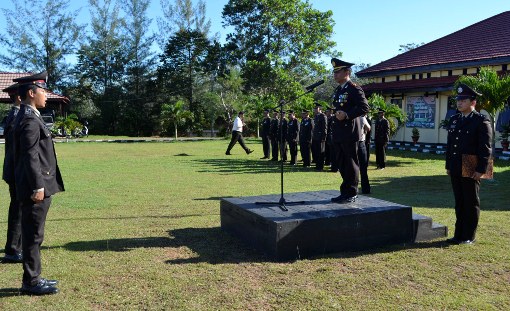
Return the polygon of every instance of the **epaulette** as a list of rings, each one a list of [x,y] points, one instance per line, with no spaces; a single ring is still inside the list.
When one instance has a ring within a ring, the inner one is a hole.
[[[32,109],[27,109],[29,108],[25,109],[25,115],[32,115],[33,111]]]

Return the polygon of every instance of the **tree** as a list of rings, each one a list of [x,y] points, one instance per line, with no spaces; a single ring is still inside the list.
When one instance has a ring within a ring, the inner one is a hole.
[[[125,75],[123,86],[125,90],[124,103],[121,125],[124,132],[130,135],[137,135],[150,134],[152,130],[151,106],[154,101],[147,91],[146,87],[148,82],[154,74],[156,60],[156,56],[151,47],[156,37],[149,31],[151,20],[147,16],[147,12],[150,2],[149,0],[121,0],[122,8],[125,13],[124,33],[123,35],[126,54]]]
[[[168,129],[169,129],[171,124],[174,128],[175,139],[177,140],[178,136],[178,126],[184,124],[188,120],[193,120],[193,116],[191,112],[185,109],[185,102],[182,100],[178,100],[176,103],[172,104],[167,103],[162,105],[162,108],[160,118],[162,128],[163,132],[169,133]]]
[[[388,120],[390,125],[390,137],[394,136],[400,128],[404,126],[407,117],[406,116],[398,105],[394,104],[389,104],[385,102],[384,97],[378,94],[374,93],[368,98],[368,102],[370,107],[370,112],[369,112],[371,120],[376,120],[378,116],[378,109],[380,108],[385,110],[385,116]]]
[[[89,0],[92,33],[81,46],[78,52],[78,62],[74,69],[78,85],[90,85],[94,102],[102,112],[96,128],[100,133],[115,135],[118,130],[119,118],[122,109],[122,81],[125,75],[126,53],[123,44],[124,40],[121,35],[121,31],[124,21],[119,15],[120,9],[119,3],[114,0]]]
[[[321,55],[330,52],[335,43],[330,40],[333,30],[332,11],[322,12],[313,9],[307,1],[295,0],[229,0],[222,13],[223,17],[223,25],[233,27],[234,31],[227,35],[226,49],[230,54],[231,60],[240,65],[245,89],[258,96],[267,96],[272,93],[276,98],[293,98],[302,91],[302,87],[296,88],[294,83],[301,85],[310,82],[309,74],[314,72],[323,66],[317,60]],[[290,88],[288,82],[291,82]]]
[[[12,0],[14,10],[2,9],[7,25],[6,33],[0,36],[0,44],[6,48],[6,53],[0,56],[0,64],[10,69],[28,72],[39,72],[44,70],[48,71],[48,85],[55,90],[62,90],[69,72],[69,65],[65,58],[75,54],[77,45],[82,38],[84,26],[78,25],[75,21],[79,11],[68,12],[69,0],[22,0]]]
[[[508,75],[499,76],[496,71],[488,67],[482,67],[477,75],[473,76],[464,75],[459,77],[455,84],[455,91],[460,83],[464,83],[482,94],[477,100],[476,110],[484,110],[489,114],[489,118],[491,122],[492,134],[492,150],[495,150],[495,143],[496,139],[495,134],[495,123],[496,115],[504,106],[510,96],[510,76]]]
[[[399,45],[399,50],[397,50],[401,53],[404,53],[414,49],[421,46],[425,44],[424,42],[420,43],[413,43],[403,44]]]
[[[207,35],[210,31],[211,23],[206,17],[206,6],[204,0],[198,0],[196,5],[194,8],[191,0],[175,0],[175,5],[172,5],[169,0],[160,0],[163,17],[157,20],[159,32],[158,42],[162,50],[164,50],[172,34],[176,33],[180,30],[185,30],[192,29]]]

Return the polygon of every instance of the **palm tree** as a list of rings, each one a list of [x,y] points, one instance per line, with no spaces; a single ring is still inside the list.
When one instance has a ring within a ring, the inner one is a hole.
[[[474,89],[483,95],[477,99],[477,104],[476,108],[478,111],[485,110],[489,115],[492,131],[492,149],[494,150],[496,141],[495,132],[495,121],[496,115],[504,106],[510,96],[510,76],[508,75],[499,76],[496,71],[488,67],[482,67],[476,76],[462,76],[455,82],[455,88],[456,90],[459,83],[463,83]]]
[[[171,104],[167,103],[162,105],[160,119],[163,131],[167,131],[172,123],[174,127],[175,133],[175,141],[178,137],[178,126],[184,124],[188,120],[192,120],[193,116],[191,112],[185,109],[185,102],[182,100],[178,100],[175,104]]]
[[[368,102],[370,106],[370,110],[369,115],[372,120],[376,120],[378,116],[378,108],[385,110],[385,116],[388,120],[390,125],[390,137],[394,136],[400,128],[404,126],[407,117],[406,116],[398,105],[394,104],[386,103],[383,96],[374,93],[368,98]]]

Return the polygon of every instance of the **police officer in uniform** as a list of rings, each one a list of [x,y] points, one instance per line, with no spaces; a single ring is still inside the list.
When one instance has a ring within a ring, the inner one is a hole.
[[[309,110],[302,110],[302,117],[299,134],[299,139],[300,151],[304,167],[310,167],[311,141],[312,143],[313,120],[309,116]]]
[[[263,152],[264,156],[260,159],[269,159],[270,151],[270,126],[271,120],[269,116],[269,110],[265,108],[264,113],[264,117],[262,121],[262,128],[261,135],[263,146]]]
[[[379,107],[378,114],[378,118],[375,123],[375,132],[374,136],[375,140],[376,160],[377,168],[381,170],[385,168],[386,160],[386,156],[385,151],[387,144],[389,141],[390,128],[389,127],[389,122],[384,116],[385,110]]]
[[[271,119],[270,126],[270,136],[271,146],[272,156],[271,161],[278,161],[278,155],[279,151],[278,144],[279,137],[278,136],[279,118],[278,116],[279,114],[277,110],[273,110],[273,118]]]
[[[40,252],[44,237],[45,220],[50,206],[53,194],[64,190],[64,186],[58,165],[51,133],[45,126],[38,109],[46,107],[47,89],[46,84],[47,74],[44,72],[34,75],[13,80],[19,83],[19,92],[23,105],[16,117],[14,133],[15,175],[17,198],[21,203],[22,211],[22,232],[23,266],[24,271],[21,291],[30,294],[40,295],[57,293],[56,280],[49,280],[41,277],[41,261]]]
[[[459,113],[449,118],[445,169],[451,180],[455,202],[455,209],[456,219],[454,236],[446,241],[455,244],[472,244],[475,240],[475,236],[480,214],[480,201],[479,197],[480,179],[487,171],[492,151],[491,147],[492,133],[490,122],[486,117],[475,110],[476,102],[476,97],[481,95],[467,85],[460,83],[457,89],[457,108]],[[469,157],[474,158],[476,165],[474,171],[466,171],[463,175],[463,166],[468,162],[465,158]]]
[[[285,116],[285,111],[281,110],[279,127],[278,128],[278,137],[279,147],[281,159],[284,162],[288,161],[287,160],[287,143],[286,139],[287,133],[287,128],[288,122]]]
[[[3,90],[4,92],[8,93],[13,103],[13,105],[6,118],[4,126],[5,148],[5,153],[3,171],[3,180],[9,185],[10,201],[8,214],[7,237],[5,248],[5,255],[2,262],[21,263],[23,259],[22,252],[21,219],[21,205],[16,196],[16,188],[14,178],[14,150],[13,146],[14,132],[14,120],[20,109],[21,100],[18,93],[18,84],[16,83]]]
[[[351,68],[354,64],[342,61],[334,57],[331,62],[333,66],[334,79],[340,85],[336,88],[333,100],[333,105],[335,112],[331,128],[332,130],[332,141],[338,167],[343,180],[340,187],[340,195],[331,199],[332,202],[343,203],[351,203],[356,201],[359,179],[358,144],[361,138],[362,130],[358,117],[367,114],[369,110],[369,106],[362,89],[350,80]]]
[[[288,110],[288,114],[287,134],[286,139],[289,147],[290,157],[290,165],[296,165],[296,161],[298,149],[297,147],[299,134],[299,123],[297,119],[293,110]]]
[[[314,110],[314,123],[312,139],[312,150],[313,158],[315,161],[315,169],[318,171],[322,171],[324,166],[324,160],[325,144],[327,133],[327,120],[325,115],[321,112],[322,106],[320,103],[316,103]]]

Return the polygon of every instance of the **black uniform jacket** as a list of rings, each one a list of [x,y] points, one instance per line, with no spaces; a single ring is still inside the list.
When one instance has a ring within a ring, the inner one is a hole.
[[[262,127],[261,136],[268,136],[270,135],[270,131],[271,119],[267,117],[268,118],[264,118],[262,122]]]
[[[388,143],[389,139],[389,132],[390,134],[389,127],[389,121],[385,118],[381,119],[377,119],[375,125],[375,142],[378,143]]]
[[[3,180],[7,182],[10,185],[14,185],[14,170],[15,166],[14,159],[14,150],[13,146],[14,134],[14,121],[19,111],[19,108],[13,106],[10,111],[6,119],[4,127],[5,149],[5,153],[3,171]]]
[[[14,138],[15,164],[15,177],[17,197],[20,201],[29,199],[35,189],[44,188],[45,197],[48,197],[56,193],[64,190],[64,186],[60,171],[57,163],[55,151],[51,133],[44,124],[41,117],[37,115],[33,108],[23,104],[22,107],[16,118]]]
[[[340,121],[335,117],[332,120],[331,128],[332,132],[332,141],[343,143],[355,142],[360,141],[362,133],[362,129],[359,122],[355,119],[358,117],[366,114],[369,110],[369,106],[364,93],[360,87],[349,80],[345,83],[344,87],[338,86],[335,92],[333,100],[333,106],[336,112],[337,111],[341,110],[347,113],[348,119]]]
[[[326,140],[327,132],[327,119],[325,115],[326,114],[320,113],[314,116],[314,122],[313,135],[312,139],[318,141],[324,141]]]
[[[288,122],[286,118],[282,118],[284,119],[281,119],[278,130],[278,140],[283,142],[286,140],[287,130],[287,126]]]
[[[286,138],[288,142],[297,141],[298,139],[299,132],[300,128],[299,123],[297,119],[293,119],[288,121],[287,130],[287,136]]]
[[[476,155],[478,160],[475,171],[481,173],[486,173],[490,156],[492,151],[491,146],[492,132],[489,120],[483,115],[474,111],[463,119],[460,113],[455,115],[450,118],[448,126],[447,148],[446,155],[446,164],[445,168],[450,171],[450,175],[455,176],[462,176],[462,154],[472,155]]]
[[[276,139],[278,136],[279,119],[273,118],[272,117],[270,124],[270,135],[269,135],[272,139]]]
[[[305,142],[311,142],[312,138],[312,133],[314,124],[311,118],[305,118],[307,119],[302,119],[300,127],[299,137],[299,141],[304,143]]]

